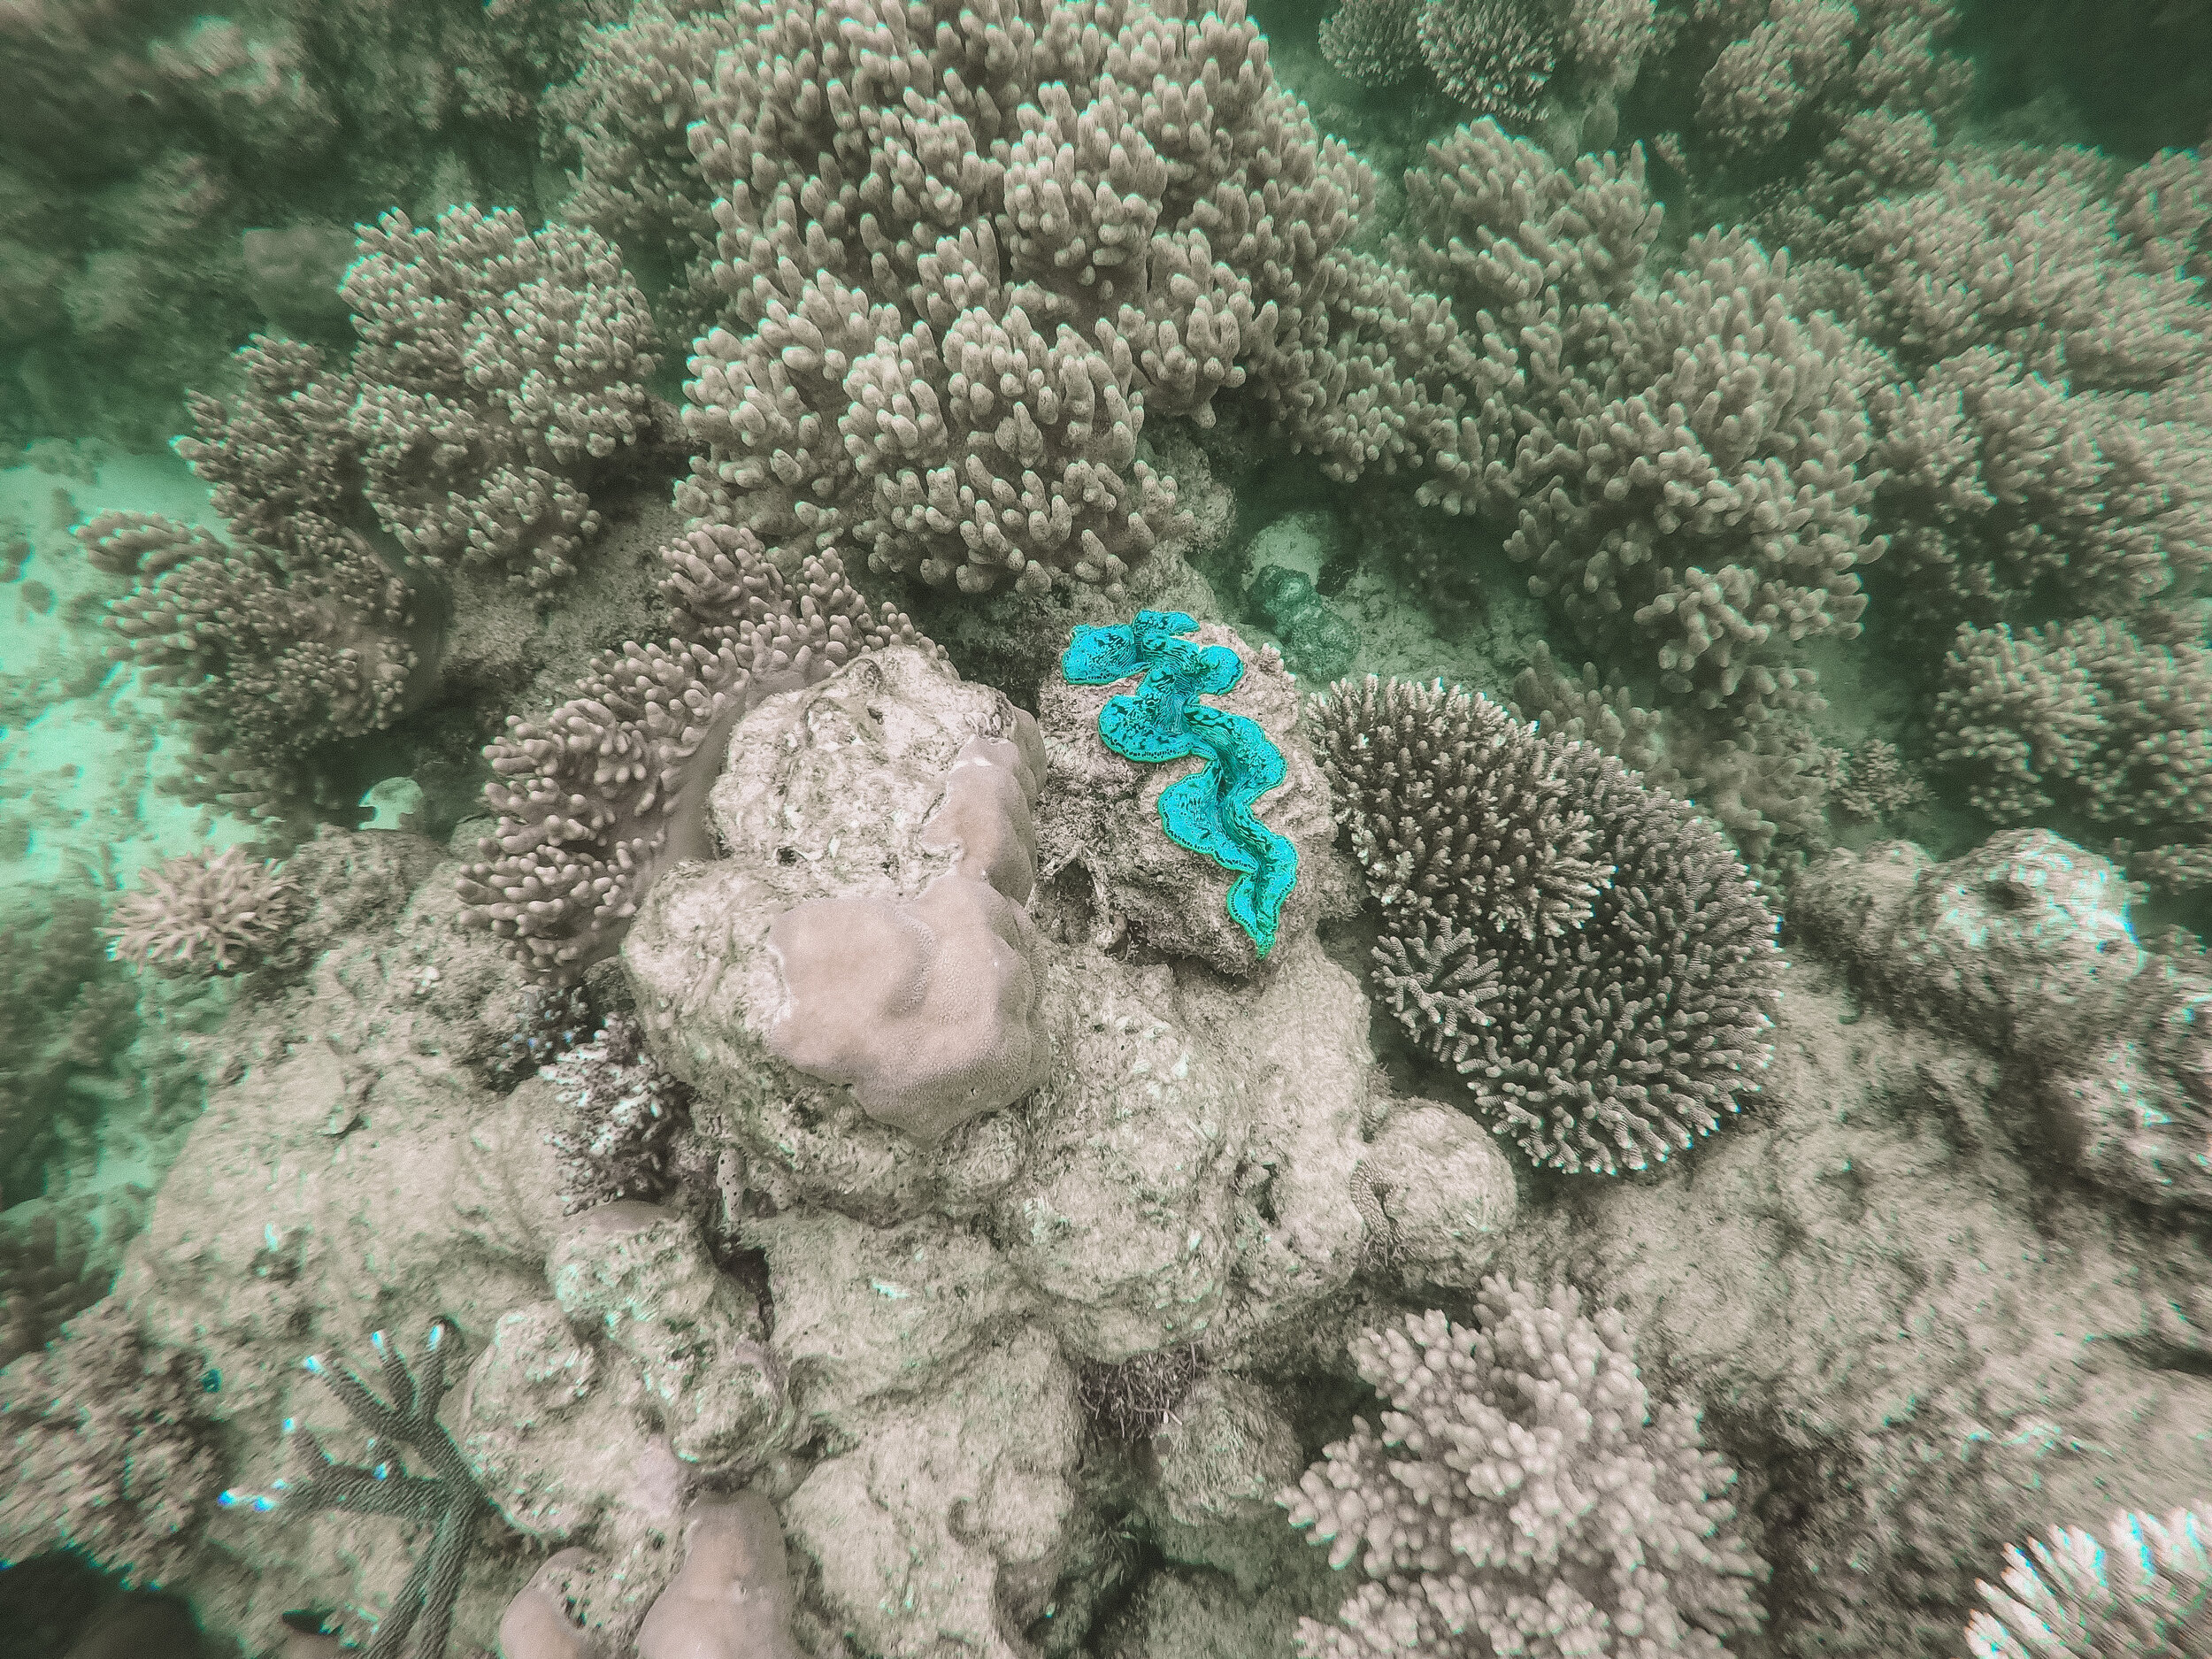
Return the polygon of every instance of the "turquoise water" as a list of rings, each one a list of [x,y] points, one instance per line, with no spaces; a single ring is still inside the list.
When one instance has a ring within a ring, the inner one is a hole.
[[[20,0],[0,12],[0,1655],[371,1652],[1211,1659],[1528,1654],[2212,1655],[2212,22],[2201,6],[1926,0],[386,0],[346,9]],[[1266,740],[1258,896],[1172,818],[1202,762],[1132,766],[1061,672],[1070,644],[1150,610],[1220,626],[1242,667],[1210,718]],[[825,900],[855,920],[807,971],[847,975],[833,1079],[764,1043],[789,995],[771,922]]]

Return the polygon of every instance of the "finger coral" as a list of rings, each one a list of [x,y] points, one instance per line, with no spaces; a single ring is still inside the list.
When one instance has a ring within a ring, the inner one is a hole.
[[[636,439],[647,425],[644,380],[653,368],[652,326],[641,296],[601,236],[556,224],[533,234],[515,211],[459,205],[419,229],[396,210],[359,230],[358,253],[342,287],[361,342],[351,368],[359,389],[346,422],[362,453],[367,499],[409,555],[430,564],[493,565],[534,589],[553,584],[572,571],[572,557],[600,525],[578,477]]]
[[[2114,833],[2132,872],[2163,887],[2185,889],[2212,883],[2212,652],[2200,644],[2147,644],[2122,623],[2086,621],[2025,631],[1961,627],[1932,717],[1939,761],[1966,782],[1971,804],[2002,826],[2037,822],[2055,810]]]
[[[140,886],[118,900],[111,918],[113,956],[169,977],[237,972],[265,957],[290,926],[301,899],[297,887],[272,859],[255,863],[235,844],[220,853],[177,856],[146,872]]]
[[[865,550],[872,567],[978,594],[1004,584],[1035,593],[1071,579],[1114,590],[1129,567],[1182,526],[1175,485],[1140,451],[1147,421],[1172,416],[1210,426],[1216,395],[1238,388],[1340,476],[1412,461],[1448,393],[1402,365],[1392,342],[1428,343],[1422,363],[1446,356],[1449,314],[1387,267],[1346,247],[1373,188],[1369,173],[1273,81],[1264,40],[1237,2],[1203,12],[1182,0],[1111,0],[1085,7],[1014,0],[974,9],[939,0],[869,0],[868,4],[741,8],[753,26],[715,59],[713,94],[690,133],[718,229],[712,273],[727,312],[691,357],[685,422],[700,452],[679,502],[687,513],[742,526],[793,557],[841,541]]]
[[[1732,1528],[1733,1471],[1701,1446],[1695,1409],[1651,1399],[1634,1363],[1632,1336],[1617,1311],[1583,1314],[1576,1291],[1491,1278],[1482,1283],[1472,1329],[1433,1310],[1353,1337],[1352,1358],[1384,1402],[1379,1431],[1363,1418],[1279,1500],[1339,1570],[1357,1560],[1365,1579],[1339,1610],[1337,1629],[1302,1618],[1296,1638],[1302,1659],[1365,1659],[1379,1653],[1565,1655],[1722,1655],[1724,1638],[1754,1632],[1762,1619],[1751,1591],[1766,1569]]]
[[[1408,201],[1417,234],[1406,257],[1450,297],[1482,349],[1467,410],[1436,454],[1423,499],[1509,526],[1508,553],[1532,567],[1531,592],[1552,599],[1590,644],[1637,652],[1675,698],[1741,722],[1806,699],[1813,680],[1793,658],[1806,639],[1855,635],[1864,603],[1855,567],[1882,551],[1868,521],[1877,470],[1866,397],[1881,378],[1878,357],[1830,318],[1799,304],[1786,255],[1770,257],[1740,232],[1695,236],[1654,292],[1639,280],[1661,221],[1646,192],[1641,150],[1559,167],[1538,147],[1482,121],[1430,148],[1427,165],[1407,174]]]

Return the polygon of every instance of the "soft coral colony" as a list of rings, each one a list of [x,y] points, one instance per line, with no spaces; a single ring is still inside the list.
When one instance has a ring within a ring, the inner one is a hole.
[[[200,1115],[106,1299],[29,1246],[0,1256],[20,1356],[0,1377],[19,1471],[0,1500],[0,1554],[75,1548],[136,1583],[175,1583],[231,1639],[546,1655],[1262,1655],[2201,1653],[2208,1631],[2205,1214],[2212,1206],[2212,976],[2180,931],[2139,940],[2130,903],[2200,899],[2212,857],[2212,696],[2200,577],[2212,560],[2212,173],[2187,150],[2124,172],[2086,150],[1990,150],[1962,135],[1969,77],[1937,1],[1356,0],[1322,26],[1321,52],[1358,81],[1430,75],[1471,112],[1386,188],[1289,89],[1241,4],[1121,0],[547,4],[550,157],[574,169],[565,211],[365,211],[334,292],[355,342],[257,334],[180,442],[222,527],[117,509],[80,521],[115,644],[189,736],[173,789],[250,822],[267,844],[173,859],[114,906],[113,955],[165,981],[234,980]],[[1240,605],[1236,494],[1263,499],[1290,455],[1391,531],[1361,580],[1441,603],[1501,575],[1482,687],[1358,673],[1312,696]],[[231,29],[150,43],[137,68],[210,121],[337,122],[291,40]],[[34,8],[0,21],[37,71],[136,64],[123,20]],[[1816,669],[1849,688],[1898,676],[1927,717],[1847,749]],[[406,773],[423,800],[405,828],[357,829],[365,789]],[[1948,859],[1842,827],[1886,815],[1958,841]],[[388,1397],[321,1359],[372,1341]],[[1932,785],[1993,840],[1912,813]],[[504,107],[473,56],[474,119]]]

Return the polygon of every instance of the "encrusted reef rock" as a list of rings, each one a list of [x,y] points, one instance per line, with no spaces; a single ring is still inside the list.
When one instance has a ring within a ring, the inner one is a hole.
[[[2185,976],[2137,951],[2110,865],[2054,836],[2008,833],[1947,864],[1901,843],[1835,855],[1801,877],[1790,915],[1790,970],[1777,1018],[1775,1057],[1761,1105],[1663,1180],[1594,1183],[1517,1221],[1501,1255],[1520,1273],[1563,1276],[1631,1321],[1646,1369],[1704,1405],[1706,1435],[1745,1471],[1738,1499],[1776,1572],[1766,1592],[1772,1651],[1798,1659],[1839,1655],[1955,1659],[1979,1579],[1998,1583],[2008,1546],[2131,1509],[2162,1515],[2212,1492],[2212,1310],[2201,1229],[2186,1217],[2112,1201],[2117,1160],[2085,1157],[2055,1124],[2056,1096],[2095,1076],[2110,1090],[2164,1064],[2153,1042],[2114,1071],[2112,1046]],[[2170,1187],[2123,1182],[2131,1197],[2176,1199],[2185,1159],[2175,1146]]]
[[[1135,680],[1104,685],[1077,685],[1053,672],[1041,685],[1038,710],[1047,753],[1046,806],[1038,821],[1042,878],[1085,876],[1102,945],[1127,936],[1158,952],[1197,958],[1222,973],[1248,977],[1261,966],[1254,941],[1231,919],[1226,902],[1233,873],[1164,835],[1157,807],[1161,793],[1206,763],[1193,757],[1156,765],[1133,762],[1111,750],[1099,736],[1098,714],[1109,698],[1134,690]],[[1278,922],[1281,936],[1310,930],[1323,916],[1347,914],[1358,904],[1353,875],[1335,850],[1328,786],[1298,732],[1302,701],[1297,685],[1273,647],[1253,649],[1225,625],[1207,621],[1189,637],[1195,645],[1226,647],[1242,659],[1243,672],[1230,691],[1205,699],[1206,705],[1253,720],[1274,740],[1286,763],[1285,781],[1256,803],[1256,816],[1296,847],[1300,871]]]
[[[1187,1528],[1286,1530],[1268,1501],[1302,1455],[1291,1409],[1258,1373],[1286,1353],[1326,1352],[1360,1289],[1469,1281],[1511,1218],[1512,1178],[1480,1130],[1441,1107],[1416,1110],[1391,1139],[1398,1102],[1374,1091],[1363,993],[1315,939],[1317,893],[1286,911],[1265,973],[1225,979],[1208,956],[1212,917],[1179,955],[1154,936],[1141,961],[1091,936],[1086,902],[1031,893],[1035,848],[1092,810],[1082,780],[1034,763],[1036,730],[1002,698],[920,652],[889,648],[809,688],[768,698],[737,724],[710,805],[723,857],[674,870],[647,897],[623,951],[626,972],[657,1056],[694,1090],[693,1129],[742,1164],[747,1196],[739,1240],[765,1259],[775,1322],[767,1343],[810,1454],[770,1479],[806,1572],[801,1599],[872,1652],[1023,1654],[1066,1588],[1091,1572],[1079,1367],[1142,1364],[1172,1348],[1196,1355],[1188,1402],[1158,1445],[1159,1511]],[[1291,785],[1261,809],[1303,845],[1317,889],[1333,879],[1325,786],[1296,743]],[[936,1009],[988,1034],[920,1051],[951,1056],[945,1084],[916,1074],[911,1043],[876,1059],[902,1020],[928,1022]],[[921,909],[927,895],[964,881],[974,887],[987,941]],[[1263,666],[1256,716],[1288,735],[1296,700]],[[1175,911],[1219,905],[1226,878],[1210,870],[1211,900],[1181,892]]]
[[[1911,843],[1882,843],[1862,853],[1837,852],[1802,876],[1793,894],[1792,923],[1796,933],[1847,963],[1871,998],[1901,1018],[1960,1034],[2006,1063],[2010,1087],[2040,1110],[2028,1121],[2079,1174],[2147,1202],[2212,1210],[2212,979],[2143,950],[2129,925],[2127,883],[2111,862],[2039,828],[2003,832],[1962,858],[1939,865]]]

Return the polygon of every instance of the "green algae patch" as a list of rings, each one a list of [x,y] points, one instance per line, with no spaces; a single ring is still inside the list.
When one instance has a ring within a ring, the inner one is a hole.
[[[1133,762],[1159,764],[1192,757],[1203,761],[1199,770],[1164,788],[1156,803],[1161,826],[1168,838],[1233,873],[1225,909],[1263,960],[1275,941],[1281,907],[1294,886],[1298,863],[1295,845],[1259,821],[1251,809],[1258,797],[1284,782],[1286,766],[1281,751],[1256,722],[1200,702],[1233,688],[1245,668],[1235,650],[1186,639],[1198,626],[1187,613],[1145,611],[1127,625],[1078,627],[1062,659],[1063,677],[1072,685],[1106,685],[1141,674],[1137,689],[1108,698],[1097,717],[1101,737],[1110,749]]]

